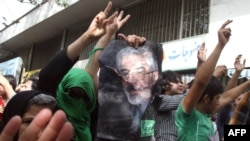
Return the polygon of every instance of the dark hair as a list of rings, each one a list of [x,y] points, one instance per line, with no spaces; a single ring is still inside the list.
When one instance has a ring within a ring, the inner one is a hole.
[[[32,90],[37,90],[37,86],[39,79],[39,77],[37,76],[32,76],[28,78],[24,81],[24,83],[28,81],[32,81],[32,86],[31,84]]]
[[[28,108],[29,109],[32,105],[41,105],[48,106],[50,110],[51,108],[52,112],[54,112],[58,109],[57,104],[57,102],[55,98],[47,94],[41,93],[39,94],[34,96],[30,99],[29,100],[26,106],[26,110],[25,110],[26,112]]]
[[[57,104],[57,102],[55,98],[51,96],[40,92],[41,91],[33,90],[27,90],[29,91],[24,91],[14,95],[9,101],[6,106],[4,111],[2,120],[0,123],[0,131],[1,133],[5,126],[13,116],[18,115],[22,118],[24,114],[31,105],[42,105],[46,106],[54,112],[58,109]],[[18,133],[17,133],[14,138],[13,141],[17,141],[18,139]]]
[[[203,93],[198,102],[200,102],[203,98],[205,95],[209,95],[208,96],[211,100],[217,95],[222,93],[223,91],[223,87],[221,83],[218,78],[217,78],[213,76],[212,76],[208,84]],[[193,80],[189,83],[190,87],[191,87],[193,83],[194,80]]]
[[[9,82],[13,89],[14,91],[17,85],[17,81],[16,78],[12,75],[4,75],[4,76]]]
[[[171,87],[170,81],[171,82],[177,83],[181,81],[181,79],[180,75],[176,72],[171,70],[167,70],[167,71],[162,72],[162,78],[161,85],[162,87],[165,86]],[[166,90],[164,89],[162,89],[161,94],[164,94]]]

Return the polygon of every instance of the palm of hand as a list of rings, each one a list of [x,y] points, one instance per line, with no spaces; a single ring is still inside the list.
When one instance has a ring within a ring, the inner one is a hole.
[[[242,71],[245,67],[245,65],[240,63],[241,62],[238,62],[234,64],[236,70],[238,71]]]
[[[114,33],[118,31],[119,29],[119,25],[116,18],[115,20],[114,18],[114,21],[109,23],[107,23],[106,30],[108,32],[113,34]]]
[[[242,55],[241,54],[237,56],[235,60],[234,65],[235,69],[240,72],[245,68],[245,58],[241,64],[241,59]]]
[[[104,26],[106,21],[106,17],[104,13],[102,12],[100,12],[94,19],[89,27],[88,31],[90,32],[90,36],[94,37],[98,37],[104,34],[105,33],[105,29]]]
[[[206,61],[206,53],[203,51],[199,51],[198,57],[198,61],[199,60],[202,62]]]

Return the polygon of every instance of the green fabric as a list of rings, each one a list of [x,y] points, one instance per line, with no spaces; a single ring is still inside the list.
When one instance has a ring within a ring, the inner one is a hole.
[[[94,47],[89,53],[89,56],[92,56],[95,52],[100,50],[101,51],[102,51],[106,48],[98,48]]]
[[[140,123],[141,133],[141,137],[146,137],[155,135],[154,134],[154,132],[155,120],[142,120]]]
[[[96,102],[96,98],[94,92],[93,80],[92,79],[88,73],[81,69],[76,68],[72,68],[64,77],[62,81],[60,83],[58,87],[57,93],[57,97],[58,104],[61,109],[63,109],[66,114],[69,121],[71,122],[75,129],[75,135],[74,140],[79,141],[91,141],[90,122],[90,114],[93,110],[95,108]],[[76,99],[69,96],[67,90],[69,88],[74,88],[72,87],[77,87],[81,88],[85,91],[87,95],[90,100],[88,104],[85,103],[83,99]]]
[[[177,127],[177,131],[178,141],[207,141],[214,140],[215,138],[214,126],[213,125],[210,119],[210,116],[207,115],[202,113],[195,109],[193,110],[191,114],[188,114],[184,112],[181,104],[180,103],[176,112],[176,116],[175,123]]]

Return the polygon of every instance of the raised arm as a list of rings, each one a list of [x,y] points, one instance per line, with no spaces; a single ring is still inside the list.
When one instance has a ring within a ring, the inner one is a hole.
[[[231,30],[230,28],[226,28],[226,26],[232,22],[232,20],[227,20],[221,27],[218,32],[218,42],[215,48],[206,61],[200,67],[196,73],[195,78],[193,84],[188,92],[187,96],[183,99],[182,103],[183,109],[186,113],[191,113],[193,109],[194,109],[207,85],[209,81],[212,76],[214,69],[221,53],[223,49],[229,40],[229,39],[231,35]]]
[[[106,26],[108,21],[109,23],[110,18],[107,18],[112,6],[112,2],[109,2],[104,11],[101,11],[95,16],[86,32],[85,32],[76,40],[71,44],[69,46],[67,49],[67,56],[73,61],[81,54],[86,47],[101,37],[106,31]],[[116,12],[110,17],[113,17],[117,15],[117,12]]]
[[[237,86],[238,82],[238,78],[243,70],[244,70],[245,66],[246,59],[245,61],[245,58],[241,64],[241,59],[242,55],[240,55],[242,54],[238,55],[235,59],[234,65],[235,71],[232,77],[229,81],[225,89],[225,91],[229,90],[234,87]]]
[[[238,86],[237,87],[238,82],[238,78],[240,74],[245,67],[245,63],[246,61],[244,58],[243,63],[241,63],[241,59],[242,55],[238,55],[236,58],[234,63],[235,71],[232,77],[229,81],[227,85],[223,94],[221,95],[220,100],[220,105],[218,106],[217,107],[215,112],[217,112],[219,111],[228,104],[238,97],[241,93],[245,92],[246,89],[250,87],[250,82],[248,82],[248,81]]]
[[[197,69],[196,71],[199,69],[202,64],[206,61],[207,57],[207,49],[205,47],[205,43],[204,41],[201,45],[201,46],[198,51],[197,54],[198,63],[197,64]],[[226,74],[227,67],[224,65],[218,65],[220,66],[216,66],[214,72],[213,71],[213,76],[216,76],[214,77],[219,78]]]
[[[247,81],[231,89],[224,92],[221,96],[219,100],[220,106],[219,104],[216,108],[216,112],[221,110],[224,106],[228,104],[234,100],[241,94],[245,92],[250,86],[250,80]]]
[[[198,59],[196,71],[198,71],[198,70],[202,64],[206,61],[207,57],[207,49],[205,47],[205,43],[204,41],[201,45],[201,46],[198,51],[197,54],[197,59]]]
[[[64,50],[60,52],[44,67],[42,69],[39,75],[38,89],[42,91],[44,91],[53,95],[54,97],[58,85],[64,76],[72,67],[75,63],[76,62],[80,55],[86,47],[95,41],[106,32],[106,25],[109,19],[106,18],[112,6],[112,2],[109,2],[104,11],[99,12],[94,18],[91,23],[87,31],[83,33],[80,37],[71,44]],[[115,16],[119,13],[115,12],[114,14]]]
[[[89,61],[85,69],[91,76],[94,82],[95,92],[97,93],[99,83],[99,79],[97,74],[99,69],[99,64],[98,59],[100,56],[103,49],[107,46],[110,41],[112,37],[127,21],[130,17],[130,15],[127,15],[124,19],[123,16],[124,11],[121,11],[117,17],[117,15],[116,11],[108,20],[105,27],[106,31],[106,32],[98,41],[94,49],[92,50],[91,55],[89,59]]]

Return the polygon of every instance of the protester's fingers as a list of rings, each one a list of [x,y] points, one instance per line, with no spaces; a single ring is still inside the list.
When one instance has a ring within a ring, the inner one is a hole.
[[[140,37],[139,40],[140,44],[144,43],[146,40],[146,38],[144,37]]]
[[[52,112],[48,109],[44,109],[40,111],[35,117],[27,128],[23,133],[19,139],[21,141],[31,141],[36,140],[39,133],[44,130],[45,125],[46,126],[50,119],[52,115]]]
[[[119,24],[119,28],[126,23],[131,16],[129,15],[127,15],[127,16],[118,22],[121,24]]]
[[[124,13],[124,11],[120,11],[117,19],[119,22],[122,18]]]
[[[236,58],[241,58],[242,56],[242,54],[239,54],[239,56],[238,54]]]
[[[130,42],[131,43],[133,47],[137,48],[146,41],[146,38],[145,37],[141,37],[136,35],[129,35],[128,38],[128,42]]]
[[[201,49],[204,50],[205,48],[205,43],[204,41],[201,45]]]
[[[226,26],[232,22],[232,20],[227,20],[227,21],[223,23],[220,29],[222,29],[226,27]]]
[[[104,13],[107,17],[112,7],[112,3],[113,2],[109,1],[106,7],[103,12],[104,12]]]
[[[66,121],[66,116],[64,112],[60,110],[58,110],[52,117],[50,120],[49,124],[47,125],[45,129],[42,133],[42,134],[39,140],[42,141],[54,141],[57,137],[60,132],[60,131],[63,127]]]
[[[147,40],[145,39],[147,38],[143,37],[136,36],[135,39],[135,47],[137,48]]]
[[[120,33],[117,35],[127,41],[127,37],[122,33]]]
[[[127,41],[129,44],[129,45],[134,47],[135,45],[135,35],[128,35],[127,37]]]
[[[21,125],[21,118],[19,116],[15,116],[13,117],[12,117],[6,125],[1,133],[0,137],[0,141],[12,141],[17,132]]]
[[[57,138],[56,137],[56,141],[68,141],[72,139],[73,135],[73,127],[71,123],[70,122],[66,122],[62,128]]]
[[[138,48],[140,43],[140,41],[139,37],[137,37],[136,36],[135,41],[134,45],[135,43],[135,48]]]
[[[223,28],[219,30],[219,34],[222,35],[222,33],[225,37],[229,38],[231,35],[231,29],[229,28]]]
[[[246,60],[245,58],[243,61],[243,65],[245,66]]]
[[[116,18],[118,14],[118,13],[116,10],[108,19],[108,21],[113,21],[115,17]]]

